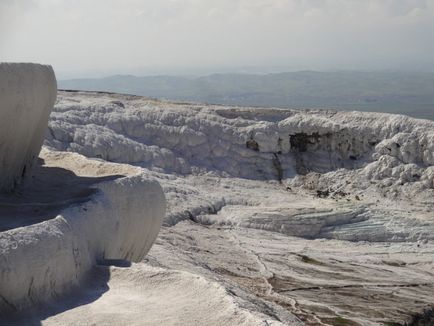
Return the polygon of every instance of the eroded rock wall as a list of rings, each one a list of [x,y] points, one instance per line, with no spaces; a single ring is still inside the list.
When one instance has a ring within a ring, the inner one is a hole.
[[[291,180],[296,177],[295,184],[303,184],[298,176],[308,176],[313,189],[326,187],[342,182],[356,184],[356,188],[366,188],[378,181],[400,185],[408,183],[417,191],[433,189],[434,143],[434,122],[409,118],[405,116],[377,113],[339,112],[327,110],[300,111],[285,109],[259,108],[236,108],[195,104],[180,104],[143,98],[112,94],[74,93],[60,93],[60,100],[51,117],[46,144],[58,150],[75,151],[91,157],[99,157],[110,161],[130,163],[165,172],[183,174],[213,172],[220,175],[253,179]],[[320,174],[327,177],[322,183],[319,177],[312,178],[311,174]],[[344,177],[336,175],[343,169],[347,171]]]

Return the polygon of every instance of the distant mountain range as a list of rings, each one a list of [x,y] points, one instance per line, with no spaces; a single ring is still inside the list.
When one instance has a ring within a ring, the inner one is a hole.
[[[216,74],[200,77],[154,76],[139,77],[128,75],[118,75],[96,79],[83,79],[63,80],[59,81],[59,89],[106,91],[138,95],[175,100],[231,105],[297,108],[334,108],[340,110],[353,110],[383,112],[406,114],[414,117],[434,120],[434,73],[406,72],[323,72],[302,71],[262,75],[246,74]]]

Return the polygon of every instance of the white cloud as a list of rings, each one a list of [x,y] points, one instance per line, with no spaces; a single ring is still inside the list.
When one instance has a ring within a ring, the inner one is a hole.
[[[202,0],[63,0],[0,0],[0,59],[23,61],[40,61],[54,64],[61,69],[104,69],[156,65],[160,66],[237,65],[285,65],[303,68],[380,68],[425,63],[434,65],[434,0]]]

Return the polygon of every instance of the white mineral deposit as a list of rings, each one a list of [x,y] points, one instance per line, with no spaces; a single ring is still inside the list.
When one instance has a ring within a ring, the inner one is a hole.
[[[35,162],[45,137],[49,115],[56,99],[57,89],[55,76],[52,68],[48,66],[32,64],[0,63],[0,184],[0,191],[10,191],[17,185],[30,169]]]
[[[1,198],[2,231],[0,235],[0,294],[1,320],[8,324],[84,325],[431,325],[434,312],[434,212],[434,122],[392,114],[215,106],[195,103],[184,104],[126,95],[71,91],[60,91],[48,124],[44,146],[30,182],[24,183],[23,194],[3,194]]]

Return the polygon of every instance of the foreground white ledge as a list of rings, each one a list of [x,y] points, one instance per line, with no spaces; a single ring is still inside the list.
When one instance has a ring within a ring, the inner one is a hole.
[[[35,187],[46,185],[49,189],[39,189],[44,193],[43,197],[26,193],[26,187],[20,200],[27,200],[17,205],[13,205],[15,198],[11,197],[9,209],[2,212],[1,216],[7,220],[7,215],[22,219],[26,226],[7,230],[0,233],[0,312],[14,311],[54,298],[66,292],[83,281],[89,271],[99,260],[110,259],[123,259],[131,261],[140,261],[150,249],[159,231],[165,212],[165,198],[161,187],[157,181],[150,180],[137,168],[87,159],[78,154],[43,151],[42,156],[46,165],[35,168],[34,180],[27,186],[32,194]],[[30,207],[33,212],[42,212],[39,218],[48,220],[32,225],[19,208]],[[8,227],[11,223],[7,223],[2,227]]]

